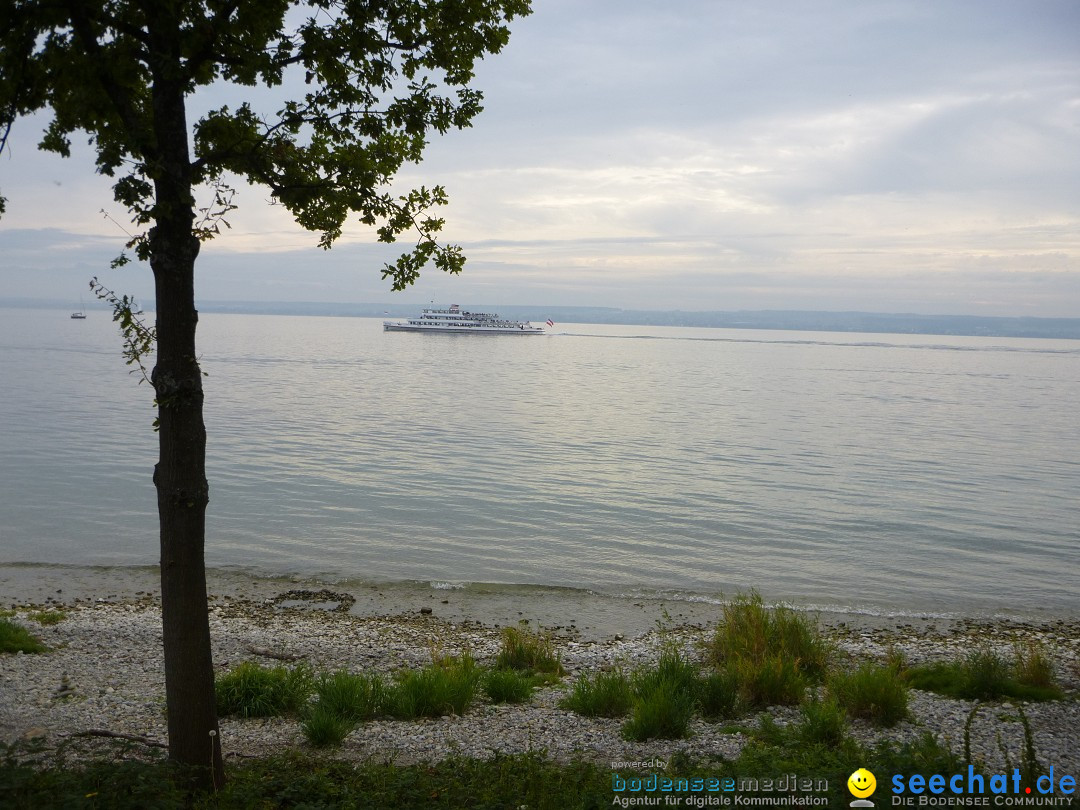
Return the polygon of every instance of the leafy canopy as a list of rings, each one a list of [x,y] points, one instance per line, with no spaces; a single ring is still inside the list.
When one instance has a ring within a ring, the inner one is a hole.
[[[132,212],[134,223],[143,227],[161,218],[155,192],[161,183],[215,186],[219,202],[231,175],[268,188],[274,202],[284,206],[305,229],[321,232],[320,246],[330,248],[350,214],[377,230],[379,241],[390,242],[409,230],[417,236],[416,246],[382,271],[398,290],[412,283],[427,260],[446,272],[459,272],[465,260],[457,246],[440,246],[434,239],[444,222],[428,213],[448,200],[442,187],[420,188],[397,197],[387,189],[404,162],[420,162],[429,133],[467,127],[481,108],[481,93],[469,87],[476,60],[502,49],[509,37],[508,21],[530,13],[530,0],[253,0],[0,0],[0,150],[16,117],[48,107],[54,114],[40,147],[68,156],[72,133],[85,131],[96,148],[97,171],[115,178],[114,198]],[[243,91],[243,86],[281,88],[271,113],[248,101],[207,110],[191,127],[191,158],[187,177],[175,177],[166,156],[176,135],[160,125],[162,108],[179,88],[184,97],[221,82],[234,85],[236,98],[267,96],[265,92]],[[149,239],[144,231],[128,243],[142,260],[149,257]],[[218,232],[213,217],[196,234],[204,240]]]

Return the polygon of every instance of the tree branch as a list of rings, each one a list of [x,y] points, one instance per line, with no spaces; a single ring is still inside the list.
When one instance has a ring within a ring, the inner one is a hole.
[[[198,51],[186,60],[184,68],[185,77],[194,78],[205,65],[217,57],[224,62],[224,58],[220,54],[216,53],[223,34],[228,28],[228,20],[236,10],[239,4],[239,0],[232,0],[223,6],[208,20],[203,23],[210,34],[204,40]]]
[[[98,80],[112,103],[116,112],[133,138],[139,143],[139,148],[145,160],[150,161],[157,159],[158,153],[152,138],[147,138],[139,120],[136,106],[129,92],[116,78],[108,67],[115,62],[105,55],[92,26],[92,21],[81,4],[68,2],[66,6],[71,18],[73,31],[82,43],[86,53],[94,64]]]
[[[107,27],[112,28],[139,42],[145,47],[149,47],[149,39],[147,33],[138,27],[130,25],[114,16],[108,15],[102,11],[101,22]],[[146,56],[145,50],[142,56]]]
[[[3,133],[0,137],[0,154],[2,154],[4,150],[12,127],[14,122],[14,114],[12,113],[11,118],[7,120],[3,125]]]

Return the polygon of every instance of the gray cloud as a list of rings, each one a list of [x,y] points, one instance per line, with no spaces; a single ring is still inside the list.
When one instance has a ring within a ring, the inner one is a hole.
[[[464,243],[471,258],[464,277],[450,279],[431,274],[403,298],[552,303],[695,308],[823,308],[1075,315],[1080,313],[1080,181],[1080,7],[1074,2],[844,1],[754,3],[693,0],[664,4],[634,0],[546,0],[516,26],[507,50],[482,64],[477,77],[488,107],[473,129],[434,141],[425,162],[402,177],[404,183],[445,183],[451,194],[446,238]],[[203,254],[198,276],[204,298],[383,300],[389,295],[377,268],[394,255],[357,227],[334,252],[317,252],[312,239],[263,206],[264,192],[244,189],[234,231]],[[112,198],[103,179],[92,177],[85,154],[68,165],[37,157],[23,140],[18,162],[0,161],[0,187],[13,201],[5,227],[55,228],[31,238],[0,229],[0,249],[13,259],[4,278],[31,290],[62,253],[83,250],[86,267],[111,257],[122,236],[96,212]],[[225,97],[211,95],[196,103],[208,108]]]

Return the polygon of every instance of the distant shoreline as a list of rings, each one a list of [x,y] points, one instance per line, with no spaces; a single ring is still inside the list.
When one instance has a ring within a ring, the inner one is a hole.
[[[475,310],[496,312],[506,317],[540,323],[551,318],[557,325],[567,323],[848,333],[924,335],[1080,340],[1080,318],[1052,317],[998,316],[807,310],[697,311],[667,310],[631,310],[611,307],[511,305],[468,303]],[[341,317],[400,317],[416,314],[423,304],[245,301],[200,301],[197,308],[204,313]],[[71,304],[49,299],[0,298],[0,307],[71,310]],[[109,312],[104,306],[91,304],[87,311]],[[153,302],[141,302],[146,310],[153,311]]]

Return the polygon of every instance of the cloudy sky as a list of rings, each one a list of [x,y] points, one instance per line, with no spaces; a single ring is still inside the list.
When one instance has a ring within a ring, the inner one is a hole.
[[[697,310],[808,309],[1080,317],[1080,4],[1074,0],[736,0],[534,0],[534,15],[516,22],[508,49],[482,64],[477,78],[487,107],[472,129],[434,141],[424,163],[402,174],[402,184],[445,184],[451,196],[445,236],[464,247],[470,261],[458,279],[430,271],[412,291],[394,295],[378,269],[397,252],[374,244],[371,232],[356,224],[330,253],[266,202],[265,190],[243,185],[230,234],[205,246],[197,273],[201,300],[236,300],[578,305]],[[77,300],[92,275],[149,300],[149,268],[106,269],[125,237],[113,220],[128,222],[85,148],[68,161],[34,150],[42,120],[19,121],[0,163],[0,189],[10,202],[0,226],[0,296]]]

